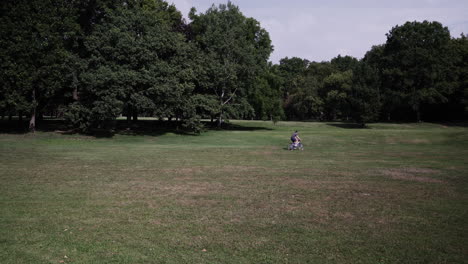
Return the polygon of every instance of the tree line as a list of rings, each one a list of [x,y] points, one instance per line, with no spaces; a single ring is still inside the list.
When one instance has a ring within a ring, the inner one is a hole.
[[[29,122],[29,127],[33,132],[45,114],[63,118],[71,128],[84,132],[114,129],[117,116],[125,116],[129,125],[143,116],[150,116],[166,122],[176,122],[186,129],[197,132],[202,129],[201,119],[208,119],[219,127],[228,118],[274,120],[350,120],[361,124],[381,120],[442,120],[465,119],[468,111],[468,42],[466,37],[451,38],[448,29],[437,22],[411,22],[392,28],[388,34],[386,43],[372,48],[362,59],[338,56],[327,62],[312,62],[299,58],[284,58],[277,65],[268,61],[273,48],[268,32],[253,18],[244,17],[238,7],[230,3],[214,6],[201,13],[192,8],[188,23],[175,7],[162,0],[3,0],[0,5],[0,115],[11,120],[14,115],[22,122],[25,117]]]
[[[451,38],[448,28],[438,22],[415,22],[393,27],[387,35],[386,43],[372,47],[361,60],[347,56],[337,56],[329,62],[311,62],[298,58],[283,58],[279,64],[272,67],[283,80],[282,89],[284,111],[287,119],[350,120],[363,124],[374,121],[443,121],[466,120],[468,111],[468,38],[463,34],[458,38]]]

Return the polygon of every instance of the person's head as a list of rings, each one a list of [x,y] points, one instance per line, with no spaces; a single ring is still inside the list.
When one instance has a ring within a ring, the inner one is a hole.
[[[298,133],[298,130],[296,130],[295,133]]]

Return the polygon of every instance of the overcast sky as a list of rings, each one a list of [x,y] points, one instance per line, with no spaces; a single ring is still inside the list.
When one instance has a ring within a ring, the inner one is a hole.
[[[232,0],[231,2],[238,6],[243,14],[248,17],[252,17],[259,21],[262,27],[268,31],[274,47],[270,60],[277,64],[282,57],[298,57],[312,61],[328,61],[340,54],[361,58],[372,46],[385,43],[387,34],[395,25],[401,25],[408,21],[437,21],[448,27],[453,37],[459,37],[462,32],[468,34],[468,0]],[[186,18],[191,7],[195,7],[198,13],[204,12],[213,4],[227,3],[227,0],[165,0],[174,4]]]

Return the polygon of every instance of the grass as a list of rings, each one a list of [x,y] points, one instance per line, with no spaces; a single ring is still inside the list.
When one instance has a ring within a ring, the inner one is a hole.
[[[111,138],[97,138],[80,135],[64,135],[52,132],[39,132],[35,134],[0,134],[0,258],[2,263],[409,263],[466,263],[468,258],[467,218],[468,184],[468,128],[461,126],[446,126],[438,124],[372,124],[369,129],[354,129],[340,123],[281,122],[275,125],[268,122],[236,121],[233,129],[221,131],[209,131],[199,136],[182,135],[166,132],[156,136],[118,134]],[[286,150],[290,134],[295,129],[299,130],[306,149],[292,152]]]

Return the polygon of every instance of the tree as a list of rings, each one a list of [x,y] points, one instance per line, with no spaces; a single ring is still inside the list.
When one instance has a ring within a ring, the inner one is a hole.
[[[287,100],[288,96],[295,93],[301,87],[302,83],[302,79],[309,64],[308,60],[296,57],[290,58],[287,57],[280,60],[279,67],[279,73],[283,80],[282,89],[282,95],[284,100]]]
[[[31,131],[35,131],[37,118],[41,117],[44,110],[51,107],[56,107],[64,93],[63,88],[71,81],[69,63],[73,56],[65,45],[76,33],[76,25],[75,21],[76,15],[73,2],[45,0],[21,1],[1,1],[1,8],[0,28],[1,34],[0,40],[2,48],[1,55],[1,79],[3,83],[2,88],[5,95],[0,98],[0,106],[11,113],[16,112],[21,118],[24,112],[30,115],[29,127]]]
[[[447,102],[447,96],[452,93],[452,89],[451,84],[446,81],[450,79],[451,62],[448,58],[449,52],[450,34],[448,29],[437,22],[418,22],[408,22],[401,26],[394,27],[387,35],[387,41],[384,47],[383,54],[384,58],[382,73],[382,82],[384,91],[387,95],[384,99],[391,99],[395,97],[414,112],[416,120],[420,122],[424,104],[425,105]]]
[[[68,115],[69,119],[82,130],[87,130],[95,128],[107,130],[112,129],[115,118],[123,112],[127,117],[128,122],[133,117],[134,122],[140,114],[145,113],[162,118],[178,118],[190,121],[193,128],[197,121],[195,110],[189,97],[192,93],[193,87],[191,81],[193,77],[190,60],[193,50],[185,40],[185,36],[179,31],[183,22],[180,13],[175,8],[160,0],[140,0],[131,2],[127,1],[116,1],[100,7],[105,14],[94,26],[84,43],[87,55],[88,69],[81,76],[84,85],[81,91],[79,100],[71,106]]]
[[[449,95],[448,100],[446,103],[435,108],[431,114],[442,120],[466,120],[468,116],[468,39],[466,35],[462,34],[459,38],[452,38],[450,46],[450,60],[453,64],[453,69],[451,70],[453,81],[453,93]]]
[[[247,101],[248,90],[252,88],[258,76],[266,66],[269,57],[272,51],[271,43],[268,32],[260,27],[259,22],[252,18],[246,18],[240,11],[238,7],[230,2],[226,5],[222,4],[217,7],[213,5],[204,13],[197,15],[195,9],[191,10],[189,16],[192,21],[190,25],[190,35],[192,40],[197,46],[202,54],[202,69],[197,82],[197,94],[214,95],[218,99],[219,111],[217,115],[219,128],[224,117],[241,116],[252,110]]]
[[[335,71],[329,62],[319,62],[321,63],[313,62],[310,63],[303,59],[304,64],[301,64],[308,67],[304,70],[300,63],[297,64],[300,74],[293,78],[291,84],[294,84],[295,87],[290,90],[287,102],[285,105],[287,113],[290,118],[304,120],[309,119],[322,120],[325,118],[324,113],[324,98],[320,94],[324,87],[324,82],[325,78]]]
[[[336,72],[331,74],[324,79],[324,86],[321,91],[321,95],[324,101],[324,108],[327,119],[331,120],[335,120],[340,118],[347,120],[350,116],[350,108],[348,102],[348,98],[351,92],[353,83],[353,70],[348,70],[343,72]]]
[[[338,55],[337,57],[333,58],[330,62],[334,69],[340,72],[343,72],[349,70],[354,70],[359,65],[359,61],[355,58],[350,56],[344,56]]]
[[[249,92],[248,100],[250,105],[253,106],[255,119],[270,120],[276,122],[284,118],[284,113],[282,107],[282,102],[280,94],[281,92],[281,79],[279,75],[278,67],[275,66],[269,63],[267,68],[258,76],[253,87]]]
[[[288,119],[303,119],[305,111],[302,104],[304,96],[304,87],[305,73],[310,61],[296,57],[290,58],[287,57],[280,60],[280,62],[278,66],[278,70],[281,83],[281,87],[280,89],[283,105],[284,110],[286,115]]]
[[[346,118],[350,117],[356,122],[360,124],[364,127],[366,122],[374,121],[378,119],[380,109],[379,90],[380,82],[377,68],[372,66],[372,64],[364,62],[366,60],[358,60],[355,58],[348,56],[343,57],[339,55],[331,60],[331,65],[340,73],[351,73],[351,77],[349,74],[345,74],[345,83],[349,82],[350,77],[352,82],[344,85],[341,90],[343,91],[339,100],[343,113],[346,113]]]
[[[351,116],[355,122],[359,123],[363,127],[369,122],[378,120],[381,106],[379,95],[379,88],[380,84],[379,79],[378,70],[363,61],[361,61],[354,67],[353,74],[353,84],[348,99]]]

